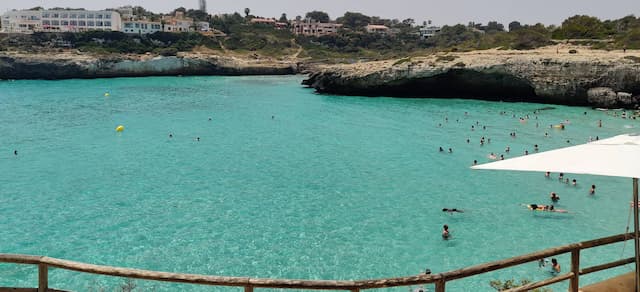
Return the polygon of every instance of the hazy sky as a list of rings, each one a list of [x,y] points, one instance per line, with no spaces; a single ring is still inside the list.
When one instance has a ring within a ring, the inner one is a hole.
[[[560,24],[563,19],[578,14],[586,14],[605,19],[615,19],[631,14],[640,15],[640,0],[477,0],[367,0],[323,0],[319,1],[297,0],[208,0],[208,13],[242,12],[246,6],[251,9],[251,14],[269,17],[278,17],[284,12],[291,18],[312,10],[327,11],[332,19],[342,15],[347,11],[356,11],[372,16],[403,19],[412,17],[419,23],[430,19],[437,25],[447,24],[466,23],[470,21],[485,23],[492,20],[496,20],[506,25],[514,19],[522,23],[532,24],[539,22],[546,24]],[[83,7],[89,9],[101,9],[127,5],[139,5],[155,12],[168,12],[180,6],[197,9],[198,0],[100,0],[0,0],[0,12],[15,9],[23,9],[39,6],[47,8],[58,6],[63,7]]]

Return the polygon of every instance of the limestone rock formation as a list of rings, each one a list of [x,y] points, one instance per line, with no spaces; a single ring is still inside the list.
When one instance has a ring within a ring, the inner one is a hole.
[[[322,93],[373,96],[463,98],[470,98],[490,100],[521,101],[573,105],[588,105],[596,107],[615,107],[636,108],[639,99],[634,97],[640,95],[640,64],[627,57],[630,53],[583,50],[578,54],[558,54],[555,49],[532,51],[509,51],[493,50],[464,53],[440,53],[429,56],[409,58],[400,60],[363,63],[349,65],[329,66],[314,72],[302,83]],[[589,89],[607,86],[611,91],[601,89],[593,90],[589,95]],[[640,52],[630,52],[639,56]]]
[[[250,61],[228,57],[224,57],[211,55],[187,54],[166,57],[146,55],[140,56],[125,56],[121,55],[101,57],[70,53],[50,55],[14,54],[0,54],[0,79],[57,79],[80,78],[122,77],[177,75],[271,75],[294,74],[298,69],[295,63],[280,62],[282,63]]]

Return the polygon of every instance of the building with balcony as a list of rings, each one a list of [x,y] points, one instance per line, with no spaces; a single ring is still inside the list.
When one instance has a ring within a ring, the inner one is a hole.
[[[121,22],[120,13],[113,11],[96,11],[74,10],[42,10],[42,31],[54,31],[79,32],[92,30],[115,31],[121,31]]]
[[[138,21],[123,21],[122,26],[123,27],[122,32],[130,34],[150,34],[163,31],[162,25],[160,22]]]
[[[295,35],[315,36],[317,37],[325,35],[333,35],[337,34],[338,30],[343,25],[334,23],[327,23],[315,22],[308,19],[303,21],[294,20],[291,25],[291,30]]]
[[[42,11],[37,11],[27,10],[19,11],[13,10],[15,11],[10,11],[2,15],[1,21],[2,27],[1,32],[10,33],[31,33],[35,31],[40,31],[42,28]]]
[[[2,15],[2,32],[11,33],[32,33],[37,31],[56,32],[77,32],[93,30],[114,31],[121,31],[121,22],[120,13],[113,11],[98,11],[76,10],[13,10]]]
[[[423,26],[425,27],[421,27],[419,31],[420,35],[421,38],[426,39],[434,36],[441,31],[441,27],[433,26]]]
[[[176,11],[174,16],[168,15],[162,18],[164,25],[163,31],[168,32],[185,32],[196,31],[197,25],[192,18],[185,17],[183,12]]]

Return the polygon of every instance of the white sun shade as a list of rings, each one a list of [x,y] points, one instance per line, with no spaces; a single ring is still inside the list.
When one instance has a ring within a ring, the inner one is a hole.
[[[640,178],[640,134],[625,134],[602,140],[580,145],[543,152],[475,166],[471,169],[529,171],[556,172],[635,178]]]

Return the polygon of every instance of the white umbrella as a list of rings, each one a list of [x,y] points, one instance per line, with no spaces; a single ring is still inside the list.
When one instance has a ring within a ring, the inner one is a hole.
[[[503,170],[555,172],[623,177],[633,178],[633,193],[636,270],[636,291],[640,292],[640,278],[638,272],[640,268],[640,245],[638,215],[638,178],[640,178],[640,134],[626,134],[585,144],[554,150],[524,156],[475,166],[471,169],[496,170]]]

